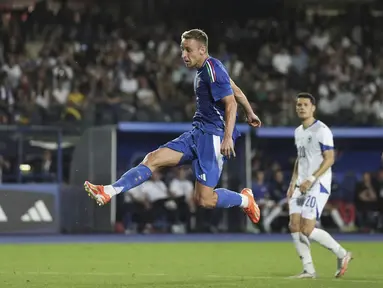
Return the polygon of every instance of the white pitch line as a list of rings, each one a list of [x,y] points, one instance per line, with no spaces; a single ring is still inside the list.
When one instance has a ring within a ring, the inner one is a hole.
[[[216,278],[220,278],[241,279],[259,279],[272,280],[270,279],[281,280],[291,281],[298,280],[303,280],[301,279],[294,279],[286,277],[276,276],[250,276],[230,275],[206,275],[207,277]],[[326,278],[316,278],[314,279],[309,279],[307,280],[316,281],[326,281],[337,282],[335,281],[342,282],[365,283],[383,283],[383,278],[378,280],[376,279],[372,280],[364,279],[349,279],[345,278],[339,279],[332,278],[334,279]]]
[[[65,276],[69,275],[76,276],[127,276],[137,275],[135,276],[147,276],[152,277],[167,276],[167,274],[161,273],[140,273],[130,272],[132,273],[126,272],[76,272],[54,271],[40,271],[42,272],[36,271],[0,271],[0,274],[7,275],[7,274],[20,275],[38,275]]]
[[[18,272],[14,271],[0,271],[0,274],[7,275],[31,275],[72,276],[103,276],[101,277],[110,276],[128,276],[149,277],[159,277],[172,276],[171,274],[161,273],[151,273],[119,272],[76,272],[54,271],[44,271],[40,272],[36,271],[22,271]],[[277,281],[298,281],[302,279],[293,279],[285,277],[277,276],[266,276],[236,275],[221,275],[211,274],[209,275],[198,275],[197,277],[209,278],[238,279],[279,280]],[[337,282],[364,283],[383,283],[383,278],[381,279],[367,280],[369,279],[350,279],[344,278],[340,279],[320,278],[314,279],[309,279],[309,281]]]

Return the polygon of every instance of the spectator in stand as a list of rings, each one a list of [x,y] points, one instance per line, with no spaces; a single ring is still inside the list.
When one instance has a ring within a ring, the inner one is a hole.
[[[380,213],[377,226],[378,230],[383,231],[383,167],[378,171],[376,179],[374,182],[373,187],[377,194],[377,198],[378,212]]]
[[[283,171],[277,170],[274,174],[271,182],[268,188],[269,194],[269,198],[274,204],[271,211],[269,215],[267,215],[263,222],[265,231],[269,233],[271,230],[271,225],[276,218],[280,216],[280,215],[283,210],[288,208],[287,203],[286,194],[289,187],[289,184],[285,182]]]
[[[145,206],[149,214],[149,221],[147,227],[150,230],[152,227],[157,230],[165,232],[167,229],[166,224],[170,224],[172,226],[176,224],[176,212],[177,206],[174,200],[172,200],[168,190],[168,188],[162,179],[163,175],[158,171],[153,172],[151,180],[148,181],[142,184],[142,191],[145,196]]]
[[[172,179],[169,185],[169,191],[173,200],[176,202],[176,215],[177,213],[176,219],[177,223],[174,225],[173,230],[174,232],[183,233],[191,231],[191,224],[192,216],[196,210],[196,205],[194,197],[194,187],[193,182],[187,179],[187,173],[185,167],[177,168],[177,173],[176,177]]]
[[[50,96],[52,109],[58,105],[65,105],[67,97],[73,89],[73,81],[82,78],[92,86],[84,95],[87,100],[87,113],[94,113],[93,117],[82,117],[80,121],[86,121],[90,124],[110,124],[125,119],[132,121],[189,121],[194,111],[191,90],[194,74],[186,69],[180,60],[179,40],[173,36],[179,34],[178,27],[187,26],[186,20],[180,20],[178,25],[172,26],[157,22],[152,25],[143,23],[137,24],[134,18],[121,14],[121,18],[108,22],[104,11],[95,5],[90,14],[85,10],[72,11],[71,5],[64,5],[54,14],[49,7],[38,6],[25,21],[15,17],[3,17],[4,46],[0,51],[1,65],[6,76],[7,88],[17,102],[17,88],[26,83],[37,83],[37,79],[44,83],[40,84]],[[219,58],[227,67],[233,78],[239,80],[243,90],[262,113],[266,125],[291,125],[296,123],[293,111],[294,96],[299,89],[319,94],[318,112],[325,116],[328,125],[341,125],[346,123],[356,125],[378,125],[382,123],[382,74],[383,68],[382,53],[363,37],[360,22],[347,27],[341,17],[332,17],[331,25],[314,25],[309,17],[303,17],[298,22],[294,16],[295,25],[284,25],[282,21],[258,19],[250,19],[241,26],[235,22],[220,23],[219,33],[227,34],[225,42],[212,46],[211,54]],[[33,124],[36,120],[45,124],[70,121],[71,118],[35,117],[33,109],[47,107],[47,98],[42,98],[40,92],[37,107],[33,106],[21,122]],[[1,108],[1,119],[6,119],[11,123],[20,122],[20,117],[5,117],[13,110],[12,96],[3,96],[8,102],[5,113]],[[35,89],[25,89],[21,97],[30,98],[30,93],[36,93]],[[218,30],[212,29],[210,35],[213,40]],[[378,27],[370,26],[371,33],[377,32]],[[316,15],[315,22],[321,22],[321,15]],[[379,46],[378,37],[373,45]],[[29,79],[21,84],[23,77]]]
[[[361,182],[359,182],[356,188],[356,198],[355,200],[357,213],[358,225],[363,231],[368,232],[373,229],[373,213],[377,208],[377,194],[372,184],[371,174],[367,172],[363,174],[363,178]]]

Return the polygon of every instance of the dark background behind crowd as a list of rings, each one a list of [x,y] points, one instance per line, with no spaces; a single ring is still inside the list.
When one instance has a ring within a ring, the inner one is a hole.
[[[179,40],[182,32],[191,28],[202,28],[209,34],[209,53],[223,62],[232,77],[242,89],[266,127],[299,125],[295,116],[295,94],[300,91],[309,91],[318,98],[317,117],[330,126],[381,127],[383,123],[383,9],[379,10],[379,4],[339,6],[306,6],[302,0],[288,7],[284,1],[260,1],[256,3],[243,3],[240,11],[233,12],[233,2],[222,1],[218,10],[216,1],[195,1],[193,8],[182,1],[37,1],[37,5],[28,5],[19,9],[2,8],[0,29],[0,125],[47,126],[60,126],[70,135],[80,135],[87,127],[114,124],[124,121],[155,122],[190,122],[196,106],[192,86],[195,72],[186,69],[180,57]],[[156,176],[147,185],[127,194],[118,218],[127,232],[150,232],[170,229],[174,233],[199,230],[215,232],[226,229],[221,223],[221,212],[201,211],[195,207],[191,194],[193,185],[187,171],[172,171]],[[383,170],[366,167],[360,171],[337,169],[334,177],[332,197],[321,224],[346,232],[361,231],[377,231],[383,229]],[[253,159],[253,189],[263,206],[264,220],[256,230],[270,232],[286,229],[286,205],[284,198],[290,178],[292,155],[288,154],[278,159],[273,158],[273,152],[255,145]],[[31,174],[27,181],[40,182],[54,181],[57,160],[51,148],[44,147],[40,152],[25,156],[25,174]],[[9,154],[0,151],[0,178],[5,182],[17,182],[20,168]],[[64,171],[70,161],[69,152],[64,159]]]

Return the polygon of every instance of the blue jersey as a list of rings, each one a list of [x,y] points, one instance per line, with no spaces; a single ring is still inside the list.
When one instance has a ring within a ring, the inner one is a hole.
[[[197,71],[194,82],[194,89],[196,97],[196,112],[193,118],[193,125],[199,128],[207,133],[220,136],[224,136],[225,122],[225,105],[222,100],[225,96],[233,95],[233,91],[230,82],[230,78],[223,64],[217,59],[210,57],[205,60],[205,61],[201,68]],[[240,134],[234,126],[233,137],[235,140]]]

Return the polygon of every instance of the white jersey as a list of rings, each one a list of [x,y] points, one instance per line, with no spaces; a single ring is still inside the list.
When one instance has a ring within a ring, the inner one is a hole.
[[[129,203],[137,201],[142,202],[145,200],[145,195],[142,188],[143,188],[143,186],[142,184],[138,186],[131,189],[125,193],[124,194],[124,199],[126,203]]]
[[[148,181],[143,183],[142,186],[142,191],[145,196],[150,202],[151,203],[155,202],[159,200],[167,199],[169,197],[168,193],[168,189],[164,182],[161,180],[153,181],[155,180],[150,180]]]
[[[312,125],[305,129],[304,129],[302,125],[295,129],[295,143],[298,155],[298,174],[297,185],[299,185],[316,171],[317,171],[323,161],[323,157],[322,153],[327,150],[334,149],[333,135],[331,131],[323,122],[316,120]],[[328,194],[331,192],[332,171],[330,167],[326,172],[319,177],[316,182],[320,183],[320,189],[325,189]]]
[[[194,189],[193,183],[189,180],[185,179],[182,180],[178,179],[173,179],[170,183],[169,188],[170,186],[169,190],[175,197],[179,197],[186,196],[184,197],[188,200],[192,198],[193,197]]]

